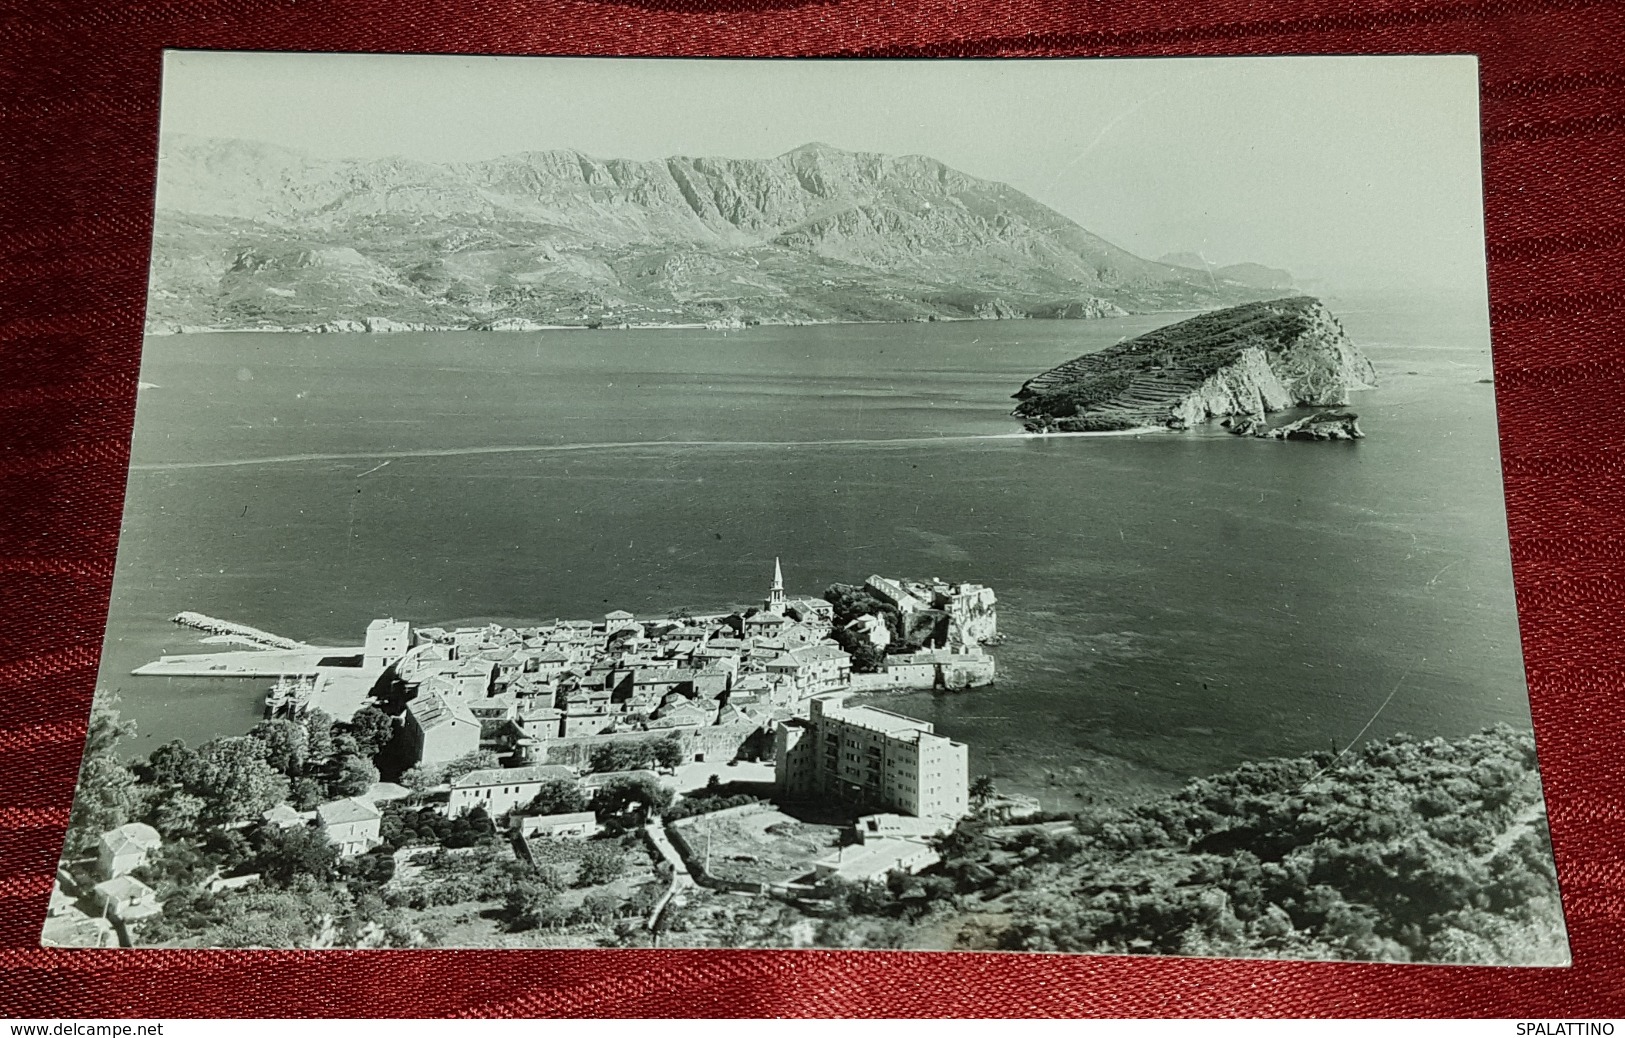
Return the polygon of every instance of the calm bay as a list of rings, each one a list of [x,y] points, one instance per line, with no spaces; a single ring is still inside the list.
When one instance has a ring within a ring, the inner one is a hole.
[[[129,670],[166,652],[199,651],[197,636],[167,622],[186,608],[320,644],[353,645],[375,615],[439,623],[716,609],[758,601],[779,555],[792,594],[878,573],[979,581],[997,589],[1002,633],[998,687],[964,694],[888,696],[888,704],[970,744],[971,770],[1060,808],[1089,797],[1167,786],[1250,759],[1315,750],[1393,733],[1456,736],[1496,722],[1529,725],[1506,540],[1487,332],[1481,315],[1385,301],[1328,301],[1384,380],[1354,400],[1369,438],[1355,443],[1305,444],[1231,438],[1221,430],[1086,438],[1021,438],[1008,397],[1031,374],[1184,315],[1095,320],[574,332],[357,335],[219,334],[148,339],[125,519],[101,678],[140,727],[135,749],[244,731],[259,718],[264,682],[132,678]]]

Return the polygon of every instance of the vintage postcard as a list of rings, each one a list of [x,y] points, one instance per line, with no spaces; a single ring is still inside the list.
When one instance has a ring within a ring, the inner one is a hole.
[[[1469,57],[933,62],[693,61],[172,52],[166,61],[148,316],[123,532],[89,741],[43,941],[109,947],[701,947],[962,949],[1545,965],[1569,962],[1521,663],[1500,473],[1484,269],[1475,60]]]

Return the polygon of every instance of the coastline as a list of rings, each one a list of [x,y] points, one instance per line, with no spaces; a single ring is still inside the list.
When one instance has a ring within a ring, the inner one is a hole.
[[[781,320],[764,319],[753,322],[654,322],[592,325],[582,324],[527,324],[522,327],[483,328],[473,325],[414,325],[383,318],[352,319],[346,318],[309,326],[234,327],[182,325],[163,328],[143,327],[143,337],[195,336],[224,334],[357,335],[432,334],[448,333],[517,334],[548,332],[630,331],[652,330],[745,331],[758,327],[770,328],[810,327],[832,325],[897,325],[1035,321],[1050,322],[1090,322],[1137,317],[1207,313],[1222,306],[1201,308],[1129,310],[1124,313],[1082,317],[1041,316],[1006,317],[944,316],[927,319],[887,320],[851,320],[829,319]],[[328,328],[323,325],[344,322],[363,323],[378,320],[382,327]]]

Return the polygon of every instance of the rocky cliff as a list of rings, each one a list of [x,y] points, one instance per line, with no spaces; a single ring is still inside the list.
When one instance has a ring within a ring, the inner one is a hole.
[[[480,162],[437,164],[401,160],[334,162],[254,142],[169,136],[162,141],[148,323],[155,330],[201,327],[436,327],[791,322],[999,317],[1098,317],[1132,310],[1198,308],[1258,297],[1256,286],[1133,256],[1004,184],[973,178],[928,157],[853,153],[814,143],[768,160],[676,157],[653,161],[603,160],[568,151],[533,152]]]
[[[1237,305],[1161,328],[1059,366],[1029,380],[1015,396],[1020,402],[1014,412],[1032,430],[1095,431],[1160,426],[1183,428],[1218,416],[1257,416],[1295,406],[1347,405],[1349,391],[1376,386],[1375,370],[1323,304],[1308,296]]]

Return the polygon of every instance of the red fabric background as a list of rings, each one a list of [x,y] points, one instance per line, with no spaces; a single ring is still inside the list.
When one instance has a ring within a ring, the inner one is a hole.
[[[476,0],[442,5],[416,0],[135,0],[122,4],[0,0],[0,605],[0,752],[0,1013],[13,1016],[1056,1015],[1625,1016],[1625,782],[1621,634],[1625,587],[1625,363],[1618,335],[1625,304],[1625,5],[1581,0],[1212,0],[1206,3],[973,0],[916,6],[891,0]],[[254,953],[42,951],[36,941],[73,789],[115,556],[141,340],[162,47],[196,48],[702,55],[994,56],[1473,51],[1481,56],[1487,219],[1498,394],[1515,569],[1535,718],[1576,965],[1565,971],[1118,958],[884,953],[654,952]]]

